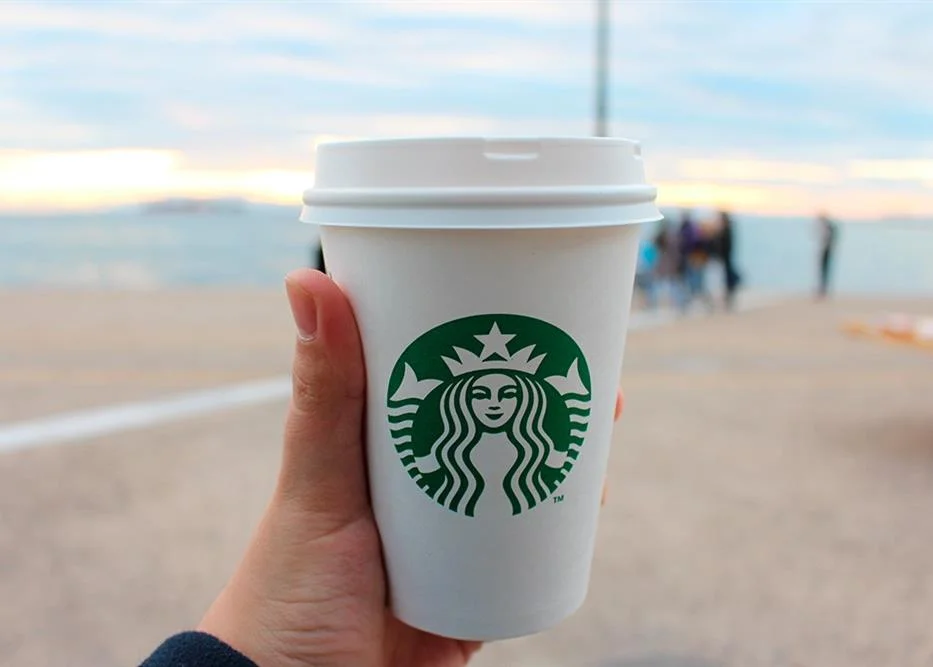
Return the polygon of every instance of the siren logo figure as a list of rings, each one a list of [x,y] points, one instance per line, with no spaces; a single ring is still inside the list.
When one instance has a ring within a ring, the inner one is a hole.
[[[526,316],[499,314],[471,316],[445,323],[425,333],[408,346],[395,365],[388,387],[388,422],[394,445],[407,472],[427,496],[453,512],[474,516],[481,500],[493,494],[503,494],[513,516],[531,509],[550,497],[571,471],[583,445],[590,413],[591,389],[588,365],[579,347],[569,335],[547,322]],[[479,463],[493,460],[493,469]]]

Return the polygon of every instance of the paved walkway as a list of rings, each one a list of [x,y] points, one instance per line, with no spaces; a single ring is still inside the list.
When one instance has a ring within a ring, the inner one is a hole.
[[[629,401],[610,469],[611,492],[604,512],[591,595],[581,612],[551,633],[485,647],[476,665],[623,667],[751,667],[756,665],[832,667],[921,666],[933,663],[933,521],[933,354],[844,338],[837,328],[848,316],[893,308],[933,312],[933,304],[850,301],[833,304],[792,303],[733,316],[698,319],[631,333],[623,379]],[[56,665],[115,667],[135,664],[165,635],[195,623],[235,564],[271,490],[278,461],[283,399],[74,443],[0,453],[0,664],[33,667]],[[0,419],[2,424],[278,376],[288,369],[292,332],[282,296],[264,292],[204,291],[129,294],[0,292]]]

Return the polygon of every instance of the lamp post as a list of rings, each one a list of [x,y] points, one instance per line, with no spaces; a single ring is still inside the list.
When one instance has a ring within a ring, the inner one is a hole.
[[[596,35],[595,58],[595,121],[594,134],[598,137],[605,137],[609,135],[608,110],[609,43],[610,31],[610,0],[596,0]]]

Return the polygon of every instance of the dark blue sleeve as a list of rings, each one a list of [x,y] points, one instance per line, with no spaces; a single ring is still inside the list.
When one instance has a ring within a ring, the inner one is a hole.
[[[258,667],[255,663],[220,640],[208,634],[199,632],[185,632],[170,637],[161,645],[139,667]]]

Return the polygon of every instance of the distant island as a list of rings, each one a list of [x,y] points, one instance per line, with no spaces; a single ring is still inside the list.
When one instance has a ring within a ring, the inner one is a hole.
[[[138,210],[145,215],[185,215],[244,214],[248,212],[249,204],[246,200],[234,198],[218,199],[176,198],[165,199],[141,203]]]

